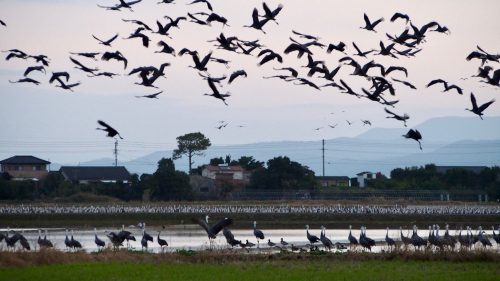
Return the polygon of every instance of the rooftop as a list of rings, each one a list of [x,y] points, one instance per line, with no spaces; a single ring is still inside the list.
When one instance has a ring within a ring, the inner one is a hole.
[[[225,165],[215,166],[209,165],[204,168],[210,171],[220,172],[221,171],[235,172],[244,171],[244,169],[240,166],[237,165],[233,166],[229,166]]]
[[[59,170],[67,180],[74,181],[84,180],[91,181],[126,181],[130,179],[130,174],[126,168],[122,166],[115,167],[113,166],[62,166]]]
[[[34,164],[38,165],[43,164],[50,164],[51,162],[42,159],[29,155],[17,155],[0,161],[0,164],[5,165],[5,164],[20,165],[25,165]]]

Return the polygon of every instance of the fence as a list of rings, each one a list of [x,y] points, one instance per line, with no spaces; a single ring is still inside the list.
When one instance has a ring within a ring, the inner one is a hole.
[[[488,202],[488,196],[485,192],[479,191],[449,192],[451,191],[427,191],[415,190],[399,191],[389,190],[367,191],[330,191],[326,192],[312,191],[275,191],[251,191],[235,192],[229,195],[228,199],[237,200],[298,200],[302,199],[319,200],[359,200],[373,198],[381,198],[389,200],[399,199],[404,200],[439,201],[465,201]]]

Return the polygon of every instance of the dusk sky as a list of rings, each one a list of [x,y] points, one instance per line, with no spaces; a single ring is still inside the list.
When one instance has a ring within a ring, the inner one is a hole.
[[[299,70],[301,77],[306,77],[307,69],[299,67],[307,62],[306,56],[298,60],[295,53],[283,54],[292,37],[301,42],[309,41],[292,34],[292,30],[318,36],[323,44],[343,42],[347,44],[346,54],[353,56],[352,41],[364,50],[379,49],[379,42],[390,43],[386,36],[400,34],[407,27],[404,20],[388,21],[395,12],[407,13],[417,27],[435,21],[451,29],[451,35],[428,31],[425,42],[418,46],[423,50],[412,58],[393,58],[369,55],[369,59],[352,57],[364,64],[372,59],[386,66],[405,66],[408,70],[408,79],[400,72],[390,73],[393,78],[409,81],[419,89],[414,90],[395,82],[396,96],[386,98],[400,100],[393,112],[410,114],[409,128],[435,117],[450,116],[475,116],[464,108],[470,108],[470,93],[474,92],[480,104],[500,96],[500,88],[482,83],[475,76],[480,60],[465,61],[465,57],[479,46],[493,54],[500,52],[499,19],[500,2],[495,0],[483,1],[265,1],[272,9],[283,3],[284,8],[277,17],[278,24],[269,21],[264,27],[265,33],[242,26],[251,24],[254,6],[262,13],[262,1],[211,1],[216,13],[227,18],[229,27],[213,21],[211,27],[183,21],[170,32],[171,38],[146,32],[151,39],[149,48],[143,48],[140,39],[124,40],[138,27],[121,19],[141,20],[156,30],[156,20],[167,23],[163,16],[186,16],[187,12],[209,12],[204,4],[185,5],[191,1],[178,0],[172,5],[157,5],[158,0],[145,0],[133,6],[133,10],[111,11],[97,7],[115,5],[119,1],[49,0],[2,0],[0,18],[7,26],[0,26],[0,50],[19,49],[31,55],[46,54],[51,60],[46,74],[34,72],[28,76],[41,82],[39,86],[26,83],[8,83],[22,78],[25,67],[37,65],[34,60],[5,59],[8,53],[0,53],[0,158],[30,154],[56,162],[73,164],[97,158],[110,157],[114,140],[106,137],[104,132],[96,130],[98,120],[103,120],[118,130],[125,139],[120,142],[120,160],[129,160],[154,151],[175,148],[177,136],[192,132],[202,132],[216,145],[253,143],[267,141],[328,139],[345,136],[355,136],[371,128],[362,124],[361,119],[369,119],[375,128],[402,128],[402,123],[386,118],[383,105],[343,94],[333,88],[324,88],[320,91],[307,86],[299,86],[276,79],[265,79],[261,77],[280,74],[272,68],[291,66]],[[185,47],[196,50],[203,56],[212,50],[213,56],[231,61],[229,69],[215,62],[208,63],[208,72],[213,76],[229,75],[240,68],[246,70],[248,77],[239,77],[230,86],[224,81],[220,93],[231,92],[227,107],[219,100],[203,95],[210,92],[207,82],[200,77],[197,70],[187,67],[194,63],[188,54],[182,57],[153,52],[162,49],[155,44],[162,39],[178,51]],[[259,39],[262,44],[283,56],[283,65],[274,60],[259,67],[257,55],[247,56],[218,49],[211,42],[221,33],[245,40]],[[129,59],[129,65],[125,71],[121,62],[97,60],[73,56],[86,65],[122,75],[113,78],[99,77],[90,78],[71,63],[68,52],[100,52],[118,50]],[[166,61],[172,64],[157,82],[158,90],[133,84],[141,80],[136,76],[126,76],[133,68],[150,65],[157,66]],[[365,78],[351,75],[353,68],[343,64],[335,80],[343,79],[358,93],[362,87],[368,89],[371,83]],[[48,83],[51,72],[68,71],[71,75],[70,82],[82,82],[72,92]],[[339,65],[338,60],[346,55],[336,52],[327,55],[326,50],[313,46],[314,59],[325,61],[331,70]],[[464,95],[459,95],[454,91],[443,93],[441,86],[425,87],[428,82],[438,77],[464,88]],[[377,33],[364,30],[363,12],[373,20],[384,17],[385,21],[376,27]],[[107,40],[117,33],[120,37],[109,47],[100,45],[91,35]],[[498,101],[485,111],[485,118],[500,115],[500,105]],[[160,90],[165,91],[157,99],[139,99],[134,96],[154,93]],[[215,129],[222,120],[230,124],[222,130]],[[310,80],[322,86],[326,80],[315,77]],[[500,63],[490,63],[494,69],[499,69]],[[345,120],[354,121],[350,127]],[[395,45],[400,51],[405,47]],[[337,125],[334,130],[327,125]]]

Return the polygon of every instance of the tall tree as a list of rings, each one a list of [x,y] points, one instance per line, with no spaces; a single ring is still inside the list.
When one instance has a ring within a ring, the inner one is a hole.
[[[318,186],[314,172],[306,166],[304,166],[297,162],[291,160],[287,156],[283,157],[276,157],[267,161],[267,169],[258,168],[252,173],[251,180],[251,187],[257,189],[273,189],[286,191],[287,190],[308,189],[312,190]]]
[[[191,187],[189,183],[189,176],[184,172],[176,171],[174,163],[172,159],[168,159],[162,158],[158,163],[158,168],[153,175],[155,183],[152,192],[152,198],[159,200],[187,200],[191,198]]]
[[[192,168],[192,164],[195,162],[191,159],[195,156],[202,156],[204,150],[211,146],[210,140],[203,135],[203,134],[199,132],[189,133],[182,136],[177,137],[178,148],[174,150],[173,155],[173,159],[178,159],[185,155],[188,157],[189,163],[189,174],[191,174]]]

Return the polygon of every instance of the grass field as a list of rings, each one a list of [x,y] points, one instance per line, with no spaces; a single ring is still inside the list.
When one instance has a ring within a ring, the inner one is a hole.
[[[93,280],[187,280],[236,280],[240,281],[251,280],[284,280],[288,281],[299,280],[392,280],[439,280],[443,281],[476,280],[486,281],[491,280],[499,280],[500,272],[499,262],[460,262],[438,261],[414,261],[394,260],[392,261],[318,261],[314,262],[306,261],[269,261],[235,262],[223,264],[212,263],[138,262],[96,262],[63,264],[17,268],[0,268],[0,275],[2,280],[42,280],[46,281],[57,280],[76,280],[80,281]]]

